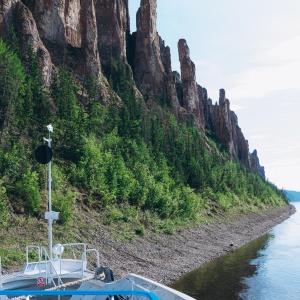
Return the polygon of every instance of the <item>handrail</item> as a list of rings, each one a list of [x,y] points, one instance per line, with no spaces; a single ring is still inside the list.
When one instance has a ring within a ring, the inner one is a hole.
[[[48,270],[48,266],[45,258],[46,268],[46,270],[50,272],[46,272],[47,275],[49,273],[50,276],[53,284],[55,287],[56,285],[51,272],[53,269],[56,275],[58,280],[58,284],[63,284],[63,283],[53,264],[49,257],[49,256],[45,248],[46,247],[41,247],[41,253],[43,250],[45,254],[46,255],[44,256],[48,258],[50,264],[50,268]],[[51,267],[52,265],[52,269]]]
[[[111,296],[124,295],[129,295],[142,296],[146,297],[151,300],[159,300],[159,297],[155,293],[147,291],[131,290],[0,290],[0,295],[9,296],[24,296],[26,297],[39,295],[40,296],[46,296],[69,295],[107,295]]]
[[[41,273],[41,269],[40,265],[41,261],[41,250],[39,246],[33,245],[27,245],[26,248],[26,266],[24,272],[26,272],[26,270],[29,264],[29,258],[28,256],[29,252],[29,248],[37,248],[38,252],[38,261],[39,269],[39,273]]]
[[[94,253],[96,253],[97,263],[97,267],[100,267],[100,264],[99,251],[95,249],[89,249],[85,250],[82,254],[82,278],[84,278],[84,262],[87,262],[86,253],[96,252]]]
[[[24,273],[25,273],[30,264],[29,259],[29,249],[32,248],[36,248],[37,250],[38,256],[38,260],[37,264],[39,269],[39,273],[41,273],[41,263],[45,263],[45,269],[48,270],[48,265],[49,263],[53,263],[50,258],[45,247],[41,246],[32,245],[28,245],[27,247],[26,245],[26,264],[24,269]],[[87,260],[86,259],[86,254],[92,252],[96,252],[97,266],[98,268],[100,264],[99,252],[95,249],[87,249],[87,245],[84,243],[65,243],[61,246],[74,248],[75,246],[79,246],[83,248],[81,254],[81,268],[82,278],[84,278],[85,264]],[[56,274],[62,275],[62,263],[63,251],[59,256],[59,270],[54,269],[56,270]],[[74,251],[73,250],[74,258],[75,259],[76,259]]]
[[[85,251],[86,253],[95,252],[96,253],[97,263],[97,267],[100,267],[100,260],[99,251],[95,249],[88,249]]]
[[[83,246],[83,250],[85,253],[86,249],[86,244],[84,243],[65,243],[67,244],[62,244],[62,246]],[[75,257],[74,257],[75,259],[77,258]]]
[[[83,253],[87,252],[86,251],[86,244],[84,243],[66,243],[61,245],[65,247],[68,246],[72,247],[75,246],[83,246]],[[60,273],[61,275],[62,263],[62,254],[64,253],[61,253],[60,258]],[[84,277],[84,273],[83,262],[82,263],[82,278]],[[76,259],[74,251],[73,252],[74,259]]]

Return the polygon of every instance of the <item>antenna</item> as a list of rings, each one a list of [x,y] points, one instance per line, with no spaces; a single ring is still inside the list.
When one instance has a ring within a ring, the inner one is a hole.
[[[48,226],[49,246],[49,251],[50,259],[51,261],[53,257],[52,250],[52,243],[53,245],[52,236],[52,228],[53,220],[57,220],[58,218],[59,213],[57,212],[52,211],[52,185],[51,164],[51,158],[48,163],[48,207],[49,211],[45,213],[45,217],[48,221]],[[53,133],[53,127],[50,123],[47,127],[49,135],[48,134],[48,139],[44,138],[45,139],[43,140],[48,142],[48,146],[51,153],[51,142],[52,140],[49,133]]]

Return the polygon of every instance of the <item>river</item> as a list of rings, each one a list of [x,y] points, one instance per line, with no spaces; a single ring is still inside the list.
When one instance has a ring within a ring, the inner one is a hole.
[[[237,299],[248,300],[283,300],[293,300],[300,299],[300,202],[291,202],[296,208],[297,212],[281,224],[274,227],[271,231],[233,252],[212,261],[206,264],[200,268],[190,273],[170,286],[200,300],[219,300],[224,299],[233,300]]]

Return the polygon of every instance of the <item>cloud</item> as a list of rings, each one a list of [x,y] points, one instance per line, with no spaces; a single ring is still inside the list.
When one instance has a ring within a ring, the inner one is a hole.
[[[264,140],[266,137],[263,135],[255,134],[257,135],[253,135],[249,138],[251,138],[251,140]]]
[[[228,90],[231,98],[239,99],[242,98],[260,98],[265,97],[275,92],[286,90],[293,90],[298,89],[300,93],[299,85],[300,71],[300,59],[292,62],[286,63],[280,63],[272,65],[268,65],[260,66],[244,70],[239,73],[234,75],[231,79],[237,84]]]
[[[257,52],[252,62],[252,66],[248,68],[246,66],[237,73],[233,74],[230,79],[231,87],[228,91],[231,98],[239,99],[244,98],[261,98],[283,90],[296,90],[300,93],[299,79],[300,77],[300,35],[296,35],[286,40],[272,44],[273,41],[269,41],[264,47],[264,51]]]
[[[298,145],[294,145],[296,146],[284,147],[278,148],[276,151],[276,149],[272,152],[275,154],[282,154],[293,153],[297,150],[300,149],[300,146]],[[298,154],[298,151],[297,152]]]
[[[248,108],[247,106],[243,106],[238,104],[230,104],[230,109],[235,112],[248,109]]]
[[[289,39],[275,45],[261,57],[264,62],[284,62],[290,62],[299,61],[300,45],[300,35],[296,35],[295,37]]]

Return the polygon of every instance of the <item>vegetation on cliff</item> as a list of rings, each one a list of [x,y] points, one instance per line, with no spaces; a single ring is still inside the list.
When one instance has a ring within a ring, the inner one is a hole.
[[[148,114],[135,96],[134,84],[128,68],[120,62],[112,66],[111,71],[107,76],[110,83],[110,103],[103,105],[97,100],[101,88],[97,78],[88,75],[83,84],[78,84],[67,70],[61,67],[57,72],[49,89],[43,85],[39,71],[38,61],[33,50],[28,51],[26,61],[22,64],[18,56],[18,49],[11,34],[10,47],[0,40],[0,189],[1,225],[9,224],[9,213],[25,213],[35,217],[40,216],[45,210],[46,202],[45,185],[46,167],[37,163],[34,157],[34,149],[42,143],[42,138],[47,124],[52,123],[54,127],[53,142],[54,159],[53,164],[53,209],[61,212],[60,223],[65,224],[72,218],[73,208],[82,201],[104,215],[103,222],[110,224],[118,221],[137,223],[139,228],[136,232],[142,234],[145,226],[153,226],[153,216],[170,231],[174,224],[187,220],[198,220],[202,212],[213,213],[234,209],[247,210],[271,205],[278,206],[288,201],[283,192],[257,174],[248,171],[238,163],[229,160],[226,152],[220,153],[218,145],[205,137],[195,128],[192,121],[179,122],[169,110],[165,99],[157,99],[159,111],[156,115]]]

